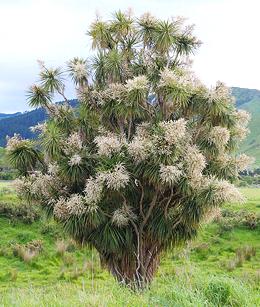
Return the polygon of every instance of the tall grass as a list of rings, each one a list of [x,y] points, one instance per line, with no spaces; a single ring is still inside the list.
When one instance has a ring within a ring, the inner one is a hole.
[[[35,287],[8,289],[2,292],[0,298],[0,305],[4,307],[15,306],[23,307],[36,306],[101,306],[177,306],[189,307],[200,306],[244,306],[259,306],[258,298],[252,291],[250,287],[246,285],[227,277],[220,278],[216,276],[207,277],[197,274],[203,272],[197,272],[196,275],[183,274],[182,276],[172,277],[157,278],[152,285],[150,289],[142,293],[135,293],[128,289],[120,286],[111,280],[100,280],[93,283],[89,280],[80,285],[59,283],[51,287],[43,287],[39,288]]]

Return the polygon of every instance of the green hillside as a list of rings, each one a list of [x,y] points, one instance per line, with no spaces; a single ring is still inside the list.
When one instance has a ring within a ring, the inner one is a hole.
[[[245,140],[241,146],[241,151],[256,158],[255,166],[260,167],[260,91],[252,89],[236,88],[232,88],[232,92],[236,99],[237,106],[242,109],[247,110],[251,115],[251,120],[249,124],[250,133]]]

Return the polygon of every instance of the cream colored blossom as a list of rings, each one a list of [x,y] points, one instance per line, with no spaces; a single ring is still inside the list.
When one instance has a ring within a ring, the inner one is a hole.
[[[244,140],[249,133],[250,131],[249,129],[245,127],[240,125],[236,125],[233,129],[232,134],[235,138],[241,141]]]
[[[20,135],[18,134],[14,134],[14,136],[12,137],[7,136],[7,141],[6,150],[8,151],[12,151],[16,149],[20,146],[22,145],[29,144],[30,141],[28,140],[22,139]]]
[[[95,178],[89,177],[91,178],[87,179],[84,191],[85,196],[84,196],[86,204],[96,204],[101,200],[103,187],[103,180],[102,180],[99,178]]]
[[[16,191],[18,195],[27,195],[25,194],[30,193],[32,183],[25,177],[15,179],[12,183],[12,185]]]
[[[121,149],[124,144],[124,143],[120,137],[114,134],[110,133],[106,134],[108,135],[104,135],[95,137],[94,141],[96,144],[98,148],[98,153],[99,155],[110,156],[114,153],[120,152]]]
[[[128,145],[128,150],[129,154],[133,157],[134,160],[138,162],[143,161],[149,157],[152,146],[152,143],[150,139],[148,138],[143,137],[139,136],[137,136],[133,138],[133,140]]]
[[[253,157],[247,156],[246,154],[243,154],[239,155],[239,156],[235,158],[235,162],[238,169],[239,170],[241,171],[246,169],[249,165],[253,164],[255,160]]]
[[[231,161],[231,157],[227,154],[225,153],[221,153],[218,157],[217,155],[216,161],[221,167],[222,168],[226,167],[230,162]]]
[[[64,197],[60,197],[54,206],[53,213],[54,217],[58,219],[59,220],[63,220],[63,221],[69,218],[70,214],[66,199]]]
[[[70,67],[72,71],[77,79],[81,79],[87,76],[88,72],[87,67],[85,61],[75,61],[77,62],[72,62],[70,63]]]
[[[67,155],[78,152],[83,148],[83,143],[80,135],[78,132],[75,132],[71,133],[65,142],[63,146],[64,147],[64,151]]]
[[[215,144],[216,146],[216,147],[220,148],[226,145],[228,142],[230,138],[230,132],[227,128],[219,126],[216,126],[212,128],[209,134],[209,138],[208,136],[209,141]]]
[[[171,121],[166,121],[160,122],[159,126],[163,131],[165,141],[170,145],[176,144],[176,142],[177,142],[185,137],[186,131],[186,123],[185,119],[182,118],[175,121],[169,120]]]
[[[201,82],[195,75],[192,71],[187,70],[177,71],[173,71],[167,68],[161,72],[161,77],[159,85],[161,87],[180,87],[191,90],[202,87],[202,83]]]
[[[36,198],[40,196],[41,195],[45,197],[51,197],[52,191],[52,190],[57,182],[54,181],[54,177],[52,175],[48,174],[43,174],[40,172],[36,172],[38,173],[31,174],[30,178],[32,179],[31,190],[31,194],[33,194]]]
[[[228,104],[234,101],[233,97],[232,99],[230,88],[229,88],[223,83],[219,81],[218,81],[215,87],[210,89],[207,95],[207,97],[209,100],[210,101],[220,101],[225,102]]]
[[[66,104],[50,104],[49,104],[47,109],[46,107],[47,112],[50,116],[59,120],[59,119],[63,119],[64,116],[73,113],[73,111],[72,107]]]
[[[33,132],[45,132],[47,128],[47,123],[45,122],[43,123],[38,123],[37,125],[30,127],[30,130]]]
[[[218,204],[230,202],[234,202],[239,203],[244,202],[244,198],[237,188],[226,180],[221,180],[213,179],[212,182],[214,190],[214,202]]]
[[[48,173],[51,175],[57,175],[58,171],[59,171],[59,167],[57,163],[58,162],[53,162],[55,163],[50,163],[48,166]]]
[[[84,200],[83,196],[82,196],[78,194],[74,194],[68,199],[67,200],[67,206],[69,214],[79,216],[85,213],[86,211],[86,207],[84,204]]]
[[[147,89],[148,85],[148,81],[146,77],[147,76],[142,75],[140,76],[138,76],[132,79],[127,80],[127,82],[125,86],[128,91],[137,90],[143,90]]]
[[[129,182],[130,178],[128,173],[122,163],[118,163],[114,168],[112,171],[110,171],[104,172],[99,174],[99,178],[102,178],[108,188],[114,190],[119,190],[126,187]]]
[[[164,184],[172,185],[179,181],[179,179],[183,176],[183,172],[178,166],[170,165],[162,165],[161,164],[159,174],[160,172],[160,178]]]
[[[200,175],[203,170],[206,166],[206,160],[204,156],[199,150],[196,146],[188,146],[186,151],[185,154],[184,158],[187,164],[187,170],[190,175],[190,177],[195,177]]]
[[[112,218],[112,223],[119,227],[123,227],[128,225],[129,221],[129,218],[125,211],[122,209],[118,209],[114,211]]]
[[[82,160],[81,156],[77,154],[74,154],[70,159],[68,162],[69,165],[71,166],[80,165],[80,164]]]
[[[238,110],[235,112],[235,116],[237,120],[239,125],[244,126],[246,126],[248,123],[251,117],[251,114],[244,110]]]

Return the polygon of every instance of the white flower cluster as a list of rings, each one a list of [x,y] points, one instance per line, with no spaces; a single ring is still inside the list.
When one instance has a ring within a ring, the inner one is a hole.
[[[66,205],[68,209],[69,214],[72,215],[79,216],[83,214],[86,210],[86,206],[84,204],[84,199],[81,195],[77,194],[73,194],[68,200],[67,198]]]
[[[206,166],[206,160],[204,156],[199,150],[196,146],[188,146],[187,150],[186,150],[184,159],[185,159],[187,166],[187,173],[189,180],[189,184],[194,188],[198,188],[202,185],[203,181],[203,177],[202,172],[203,170]]]
[[[230,138],[230,132],[227,128],[219,126],[216,126],[212,128],[209,134],[209,138],[208,138],[210,142],[214,143],[217,146],[215,147],[221,148],[225,146],[228,142]]]
[[[123,209],[118,209],[114,211],[112,218],[112,223],[119,227],[123,227],[128,225],[129,221],[129,218],[126,211]]]
[[[110,156],[114,153],[120,152],[121,149],[124,144],[124,140],[118,136],[114,134],[110,133],[107,133],[107,135],[102,135],[95,137],[94,141],[96,144],[98,148],[98,153],[99,155]]]
[[[185,70],[177,72],[171,70],[167,68],[161,72],[161,77],[159,85],[161,87],[181,87],[190,88],[190,90],[202,87],[202,85],[201,81],[197,78],[196,77],[193,72]]]
[[[13,137],[8,137],[7,135],[7,141],[6,150],[8,151],[12,151],[16,149],[21,145],[25,144],[29,142],[29,140],[22,139],[20,135],[15,133]]]
[[[48,174],[44,174],[40,172],[36,172],[30,175],[30,179],[32,180],[31,184],[31,188],[30,191],[36,198],[40,196],[41,195],[44,197],[48,198],[52,196],[52,190],[58,182],[54,180],[54,178],[52,175]]]
[[[127,80],[127,82],[125,86],[128,91],[137,90],[143,90],[147,89],[148,85],[148,81],[146,77],[147,76],[142,75],[140,76],[138,76],[132,79]]]
[[[121,188],[125,188],[129,182],[130,179],[129,174],[126,169],[123,165],[122,163],[118,163],[114,168],[112,171],[110,171],[99,173],[99,178],[104,182],[108,189],[117,190],[117,191],[121,189]]]
[[[228,154],[221,152],[220,155],[217,156],[216,161],[221,167],[222,168],[226,167],[229,163],[231,161],[231,157]]]
[[[234,100],[231,95],[230,88],[229,88],[223,83],[219,81],[218,81],[215,87],[210,89],[207,95],[207,98],[211,101],[220,101],[228,103],[233,102]]]
[[[30,194],[31,184],[31,182],[30,181],[25,178],[27,177],[20,177],[22,178],[18,178],[13,181],[12,185],[16,191],[18,195],[22,196],[23,195]]]
[[[82,195],[76,194],[72,194],[69,198],[65,199],[64,197],[60,197],[58,201],[56,202],[54,206],[53,213],[56,218],[60,220],[65,220],[69,218],[71,216],[80,216],[86,212],[86,207],[84,204],[84,199]]]
[[[236,187],[227,181],[225,180],[221,180],[213,179],[211,183],[212,185],[213,183],[214,191],[214,202],[218,204],[230,202],[236,202],[240,203],[244,202],[244,198]]]
[[[47,109],[47,113],[52,117],[59,119],[61,119],[66,115],[71,113],[72,115],[73,111],[73,110],[71,106],[64,104],[49,104]]]
[[[70,159],[68,162],[69,165],[71,166],[80,165],[82,159],[80,155],[78,154],[74,154]]]
[[[235,116],[239,124],[239,125],[244,126],[246,126],[248,123],[251,117],[250,113],[246,112],[248,111],[242,110],[238,110],[235,112]]]
[[[98,203],[101,200],[103,188],[103,183],[102,178],[99,177],[95,178],[89,177],[91,178],[87,179],[84,191],[85,197],[84,197],[87,204],[90,205],[94,205]]]
[[[161,165],[160,168],[160,178],[164,184],[172,185],[179,181],[179,179],[183,176],[183,172],[180,168],[179,166],[169,165]]]
[[[247,156],[246,154],[242,154],[237,157],[236,156],[235,162],[238,169],[239,170],[241,171],[246,169],[249,165],[253,164],[255,160],[253,157]]]
[[[87,76],[88,72],[87,67],[85,61],[76,61],[72,63],[71,62],[70,67],[71,69],[74,74],[75,78],[80,79],[81,79]]]
[[[145,161],[143,160],[147,159],[151,151],[152,146],[152,142],[149,137],[135,136],[132,141],[128,145],[128,151],[129,153],[133,158],[136,162]]]
[[[50,163],[48,166],[48,173],[51,175],[57,175],[58,171],[59,173],[59,168],[57,162],[53,162],[55,163]]]
[[[232,131],[232,135],[237,139],[241,141],[245,139],[245,137],[249,134],[250,130],[248,128],[238,124],[238,125],[235,126]]]
[[[43,123],[38,123],[37,125],[30,127],[30,130],[35,133],[36,132],[45,132],[47,128],[47,123],[45,122]]]
[[[64,145],[64,149],[65,153],[69,155],[69,154],[74,153],[80,151],[83,147],[83,143],[80,134],[77,132],[73,132],[73,133],[69,135],[68,139],[65,141]]]
[[[55,218],[62,221],[68,219],[70,215],[66,201],[67,200],[63,197],[60,197],[56,203],[55,204],[53,210],[53,214]]]
[[[164,138],[167,143],[167,144],[171,145],[175,144],[180,140],[184,138],[186,133],[186,123],[185,119],[182,118],[175,121],[169,120],[171,121],[164,121],[159,124],[159,127],[163,130],[164,134]]]

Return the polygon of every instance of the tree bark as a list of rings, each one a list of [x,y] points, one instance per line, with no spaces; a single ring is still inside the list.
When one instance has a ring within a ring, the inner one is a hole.
[[[160,250],[156,244],[147,244],[144,241],[142,251],[142,259],[140,260],[137,252],[126,252],[121,255],[113,254],[106,254],[100,253],[101,266],[106,267],[119,283],[128,286],[134,290],[140,291],[148,287],[157,271],[159,265],[160,257]]]

